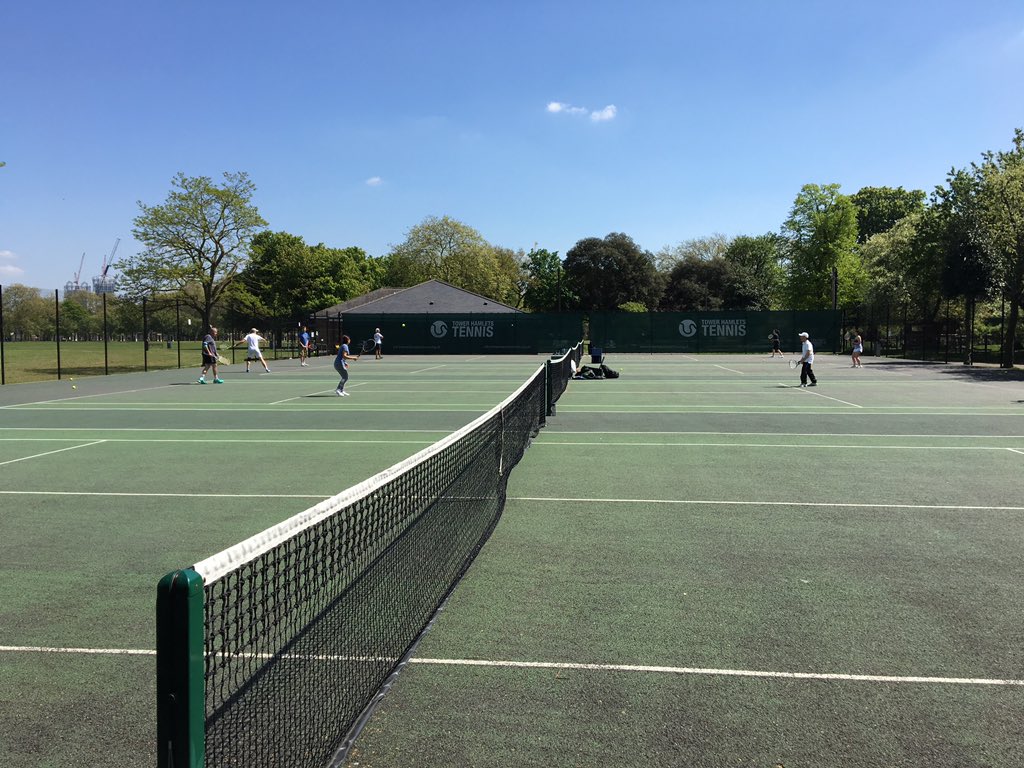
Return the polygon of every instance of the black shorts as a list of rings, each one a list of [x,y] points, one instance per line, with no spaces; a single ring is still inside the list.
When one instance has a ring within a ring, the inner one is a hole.
[[[206,366],[217,364],[217,360],[216,356],[211,355],[205,352],[202,353],[203,365]]]

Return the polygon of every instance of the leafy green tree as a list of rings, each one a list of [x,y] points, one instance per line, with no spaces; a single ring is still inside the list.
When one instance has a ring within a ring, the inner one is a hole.
[[[906,190],[900,187],[894,189],[890,187],[864,187],[849,197],[857,209],[858,243],[865,243],[872,236],[889,230],[900,220],[911,214],[923,211],[926,197],[925,192],[920,190]]]
[[[78,340],[86,340],[93,336],[102,333],[101,297],[87,291],[79,291],[66,295],[60,305],[60,330],[63,337]]]
[[[249,262],[233,287],[229,302],[228,321],[240,326],[248,325],[258,319],[282,318],[295,319],[363,294],[375,287],[368,280],[375,268],[367,263],[373,261],[359,248],[331,248],[321,244],[309,246],[298,236],[282,232],[263,231],[253,238]]]
[[[659,271],[667,274],[679,263],[689,258],[693,258],[707,261],[724,256],[730,244],[729,238],[723,234],[717,233],[709,236],[686,240],[673,247],[663,247],[655,256],[655,265]]]
[[[661,309],[667,311],[704,311],[738,309],[748,308],[756,299],[746,292],[749,286],[735,264],[721,256],[707,260],[691,254],[675,265],[669,274],[661,302]]]
[[[862,299],[866,284],[866,271],[855,252],[857,236],[857,209],[849,197],[839,193],[839,184],[821,185],[807,184],[802,188],[795,201],[789,217],[783,225],[783,231],[787,238],[788,272],[788,294],[792,309],[811,310],[832,308],[832,269],[838,273],[838,299],[841,306],[857,303]]]
[[[729,243],[724,253],[724,259],[734,266],[733,280],[737,283],[736,293],[747,297],[747,309],[758,310],[770,310],[782,307],[785,282],[785,272],[783,267],[785,242],[778,234],[769,233],[758,237],[738,236]]]
[[[532,311],[543,312],[559,311],[575,305],[576,298],[569,289],[568,281],[563,272],[561,260],[558,252],[535,248],[526,255],[526,286],[524,296],[525,306]]]
[[[4,328],[8,340],[29,340],[49,338],[53,335],[55,313],[55,305],[52,295],[44,296],[38,289],[16,283],[3,287],[2,298],[3,302]]]
[[[991,276],[993,292],[1006,300],[1009,311],[1000,366],[1011,369],[1015,363],[1015,349],[1021,309],[1024,304],[1024,129],[1015,130],[1012,150],[984,153],[980,162],[972,164],[969,170],[952,171],[948,177],[949,189],[942,199],[956,207],[966,225],[967,242],[977,246],[977,253],[970,254]],[[949,250],[953,259],[962,258],[953,248]]]
[[[566,254],[564,269],[570,288],[578,298],[577,307],[586,310],[613,310],[628,302],[637,302],[649,309],[657,306],[661,295],[662,283],[655,267],[653,254],[643,250],[626,234],[612,233],[603,238],[588,238],[578,241]]]
[[[224,183],[218,187],[208,177],[188,177],[180,172],[172,181],[172,190],[164,204],[153,206],[138,202],[141,212],[134,220],[133,236],[146,247],[141,253],[119,261],[115,266],[122,272],[122,291],[138,297],[172,290],[199,313],[204,325],[209,325],[215,309],[245,265],[251,240],[266,223],[252,202],[255,186],[244,172],[224,174]]]

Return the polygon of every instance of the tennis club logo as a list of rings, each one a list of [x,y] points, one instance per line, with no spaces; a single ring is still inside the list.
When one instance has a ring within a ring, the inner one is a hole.
[[[446,322],[442,320],[437,320],[432,323],[430,330],[432,336],[439,339],[445,337],[448,333],[448,328]]]
[[[713,318],[711,319],[702,319],[699,323],[692,319],[685,319],[679,323],[679,334],[686,338],[691,338],[699,333],[704,337],[744,337],[746,333],[746,319],[725,319]]]

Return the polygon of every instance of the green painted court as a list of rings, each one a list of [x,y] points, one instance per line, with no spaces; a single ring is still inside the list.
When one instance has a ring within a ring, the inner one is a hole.
[[[346,766],[984,766],[1020,766],[1024,712],[1024,500],[1024,382],[1021,372],[865,358],[864,369],[851,369],[847,357],[818,356],[818,388],[802,390],[785,361],[760,355],[621,355],[606,361],[623,375],[617,380],[574,380],[510,479],[506,510],[495,531],[355,743]],[[157,582],[165,573],[207,557],[389,467],[473,420],[518,387],[544,360],[537,356],[479,357],[388,357],[353,364],[349,398],[335,398],[336,377],[328,360],[272,362],[269,376],[227,366],[224,385],[195,385],[193,371],[177,370],[0,387],[0,708],[0,762],[5,766],[149,766],[155,763],[154,603]]]

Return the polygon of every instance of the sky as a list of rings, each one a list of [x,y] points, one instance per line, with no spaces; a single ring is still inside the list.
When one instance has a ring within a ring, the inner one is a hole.
[[[35,0],[6,4],[0,18],[0,179],[0,285],[19,283],[51,291],[99,275],[118,238],[117,259],[140,252],[131,230],[140,205],[162,204],[177,173],[220,180],[225,172],[245,171],[257,187],[253,201],[272,230],[298,235],[308,242],[384,255],[427,217],[448,216],[472,227],[493,245],[527,251],[536,246],[564,254],[579,240],[621,231],[651,253],[699,237],[778,232],[803,184],[834,184],[849,195],[868,185],[933,190],[953,167],[964,168],[988,150],[1010,149],[1015,128],[1024,127],[1024,3],[1019,0],[865,0],[847,4],[804,0],[639,0],[393,1],[305,0]]]

